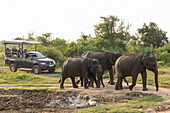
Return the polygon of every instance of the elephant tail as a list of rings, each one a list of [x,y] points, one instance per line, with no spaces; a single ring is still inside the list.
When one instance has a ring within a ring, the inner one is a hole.
[[[67,60],[63,63],[62,68],[62,72],[61,73],[60,80],[58,82],[60,83],[63,78],[65,78],[66,73],[68,73],[68,60]]]

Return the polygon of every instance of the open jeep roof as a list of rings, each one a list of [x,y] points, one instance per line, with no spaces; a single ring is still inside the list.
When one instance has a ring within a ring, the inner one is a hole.
[[[4,44],[28,44],[33,45],[42,44],[40,42],[32,41],[27,41],[19,40],[16,40],[12,41],[4,41]]]

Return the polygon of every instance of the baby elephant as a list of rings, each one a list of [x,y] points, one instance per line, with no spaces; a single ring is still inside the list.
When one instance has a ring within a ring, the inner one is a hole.
[[[154,72],[155,76],[155,79],[156,91],[158,91],[158,71],[156,59],[154,56],[147,55],[145,56],[141,54],[129,54],[119,57],[115,64],[115,67],[118,74],[118,79],[115,88],[117,90],[123,89],[122,86],[122,79],[126,77],[127,76],[132,76],[132,85],[129,86],[129,88],[131,91],[136,84],[136,80],[137,80],[138,73],[141,73],[142,77],[143,89],[143,91],[147,91],[148,89],[146,87],[147,76],[146,69],[150,70],[150,71]]]
[[[71,78],[73,87],[76,88],[78,87],[75,82],[75,77],[83,77],[84,79],[84,88],[86,89],[88,88],[87,83],[88,85],[88,78],[91,79],[93,79],[95,82],[97,87],[99,87],[101,78],[102,70],[102,68],[97,59],[93,59],[81,57],[76,57],[68,59],[63,63],[62,70],[60,85],[60,88],[64,88],[64,83],[65,79],[69,77]],[[98,83],[96,79],[96,78],[96,74],[98,78]]]

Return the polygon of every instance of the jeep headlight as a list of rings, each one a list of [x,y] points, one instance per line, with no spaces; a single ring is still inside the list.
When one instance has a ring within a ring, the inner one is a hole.
[[[46,64],[46,62],[42,62],[39,64],[44,65]]]

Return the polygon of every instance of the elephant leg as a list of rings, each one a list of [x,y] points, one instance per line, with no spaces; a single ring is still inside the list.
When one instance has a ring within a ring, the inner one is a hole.
[[[100,77],[101,81],[101,83],[103,86],[104,88],[105,86],[103,82],[103,77],[101,75],[101,79]],[[103,75],[103,74],[102,73],[102,75]]]
[[[92,78],[90,81],[90,87],[94,87],[94,80]]]
[[[66,78],[65,77],[61,77],[60,89],[63,89],[64,87],[64,82]]]
[[[101,78],[101,83],[103,86],[104,88],[105,86],[103,82],[103,77],[102,76],[104,72],[103,70],[102,73],[100,77],[101,77],[100,80]]]
[[[113,68],[112,67],[108,69],[110,77],[110,79],[109,83],[112,85],[114,85],[115,84],[113,80]]]
[[[84,79],[84,89],[88,89],[88,85],[87,87],[88,82],[88,78],[86,76]]]
[[[78,87],[75,82],[75,77],[70,77],[72,81],[73,88],[78,88]]]
[[[147,75],[146,71],[142,72],[141,71],[143,85],[143,91],[148,91],[148,89],[146,87]]]
[[[136,84],[136,82],[138,74],[132,74],[132,83],[129,87],[129,88],[131,91]]]
[[[100,82],[98,83],[97,79],[96,81],[96,76],[92,74],[91,73],[91,77],[90,77],[92,81],[92,78],[95,82],[97,88],[101,87],[100,86]]]
[[[120,83],[119,81],[120,90],[122,90],[123,89],[122,84],[123,77],[121,75],[120,78]]]
[[[91,82],[91,78],[89,82],[88,80],[88,87],[90,87]]]
[[[81,85],[83,88],[83,77],[80,77]]]
[[[123,89],[122,86],[122,78],[123,78],[121,73],[118,73],[118,77],[117,82],[115,88],[115,90],[119,90]]]
[[[124,76],[124,81],[126,82],[127,86],[129,86],[128,82]]]
[[[79,78],[76,82],[77,86],[79,83],[80,81],[81,83],[80,78],[79,76]]]

